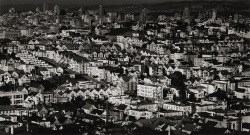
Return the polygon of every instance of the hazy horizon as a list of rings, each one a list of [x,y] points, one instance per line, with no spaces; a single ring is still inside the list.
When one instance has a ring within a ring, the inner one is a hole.
[[[172,1],[207,1],[207,0],[0,0],[0,4],[3,5],[13,5],[30,4],[40,4],[45,2],[48,3],[66,4],[75,4],[92,5],[101,4],[108,5],[125,4],[135,4],[152,3],[158,3]],[[246,0],[208,0],[210,1],[248,1]]]

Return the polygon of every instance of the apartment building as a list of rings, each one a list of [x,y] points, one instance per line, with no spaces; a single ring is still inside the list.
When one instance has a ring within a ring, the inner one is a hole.
[[[11,104],[12,105],[21,105],[24,101],[24,97],[25,93],[23,92],[18,91],[4,92],[0,91],[0,97],[6,97],[10,98]]]

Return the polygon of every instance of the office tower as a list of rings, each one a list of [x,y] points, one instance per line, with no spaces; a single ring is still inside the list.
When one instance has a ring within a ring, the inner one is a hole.
[[[38,6],[36,9],[36,12],[40,12],[40,8]]]
[[[100,24],[104,23],[103,22],[104,17],[103,19],[104,12],[103,5],[101,5],[103,4],[99,5],[99,14],[98,18],[99,16],[98,23]]]
[[[102,3],[100,6],[99,4],[99,17],[102,18],[104,14],[104,11]]]
[[[147,9],[143,9],[141,13],[140,12],[139,21],[142,22],[146,22],[147,20]]]
[[[207,20],[208,17],[209,19],[209,12],[207,10],[205,14]]]
[[[48,5],[49,4],[45,3],[43,5],[43,12],[49,11],[48,10]]]
[[[83,13],[83,11],[81,7],[78,11],[78,16],[81,17],[82,17]]]
[[[60,15],[60,9],[58,5],[55,5],[54,8],[54,15]]]
[[[203,15],[200,11],[197,18],[200,19],[204,18],[203,17]]]
[[[125,14],[125,17],[124,18],[126,22],[134,21],[134,14]]]
[[[188,7],[185,7],[184,9],[183,16],[185,17],[189,17],[190,15],[190,11]]]
[[[234,16],[234,22],[238,22],[239,17],[238,13],[235,13]]]
[[[216,19],[216,9],[213,9],[212,12],[212,19]]]

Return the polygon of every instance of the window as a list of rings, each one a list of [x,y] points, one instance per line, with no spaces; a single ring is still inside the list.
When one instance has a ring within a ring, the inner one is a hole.
[[[14,97],[15,99],[20,98],[21,98],[21,95],[14,95]]]
[[[22,103],[22,100],[16,100],[15,99],[14,104],[17,104]]]

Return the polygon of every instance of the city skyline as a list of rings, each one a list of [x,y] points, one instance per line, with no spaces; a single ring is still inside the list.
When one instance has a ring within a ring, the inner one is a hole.
[[[0,0],[0,4],[5,5],[14,5],[31,4],[40,4],[45,2],[51,4],[57,3],[60,4],[79,4],[94,5],[98,4],[113,5],[130,4],[137,4],[152,3],[156,3],[173,2],[179,2],[184,1],[182,2],[189,1],[248,1],[246,0],[69,0],[52,0],[54,1],[48,0],[23,0],[19,1],[15,0]]]

